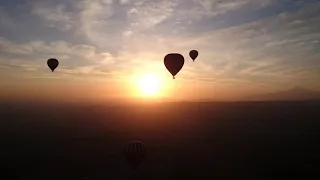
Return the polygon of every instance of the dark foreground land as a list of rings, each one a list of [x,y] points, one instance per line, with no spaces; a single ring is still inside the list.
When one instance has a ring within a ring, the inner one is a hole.
[[[126,105],[116,107],[104,106],[74,105],[68,104],[56,106],[42,105],[34,105],[2,103],[0,111],[0,171],[1,179],[49,180],[54,179],[138,179],[240,179],[244,178],[265,179],[320,179],[320,102],[244,102],[242,103],[174,103]],[[137,172],[133,172],[125,160],[123,154],[123,150],[127,141],[138,139],[146,143],[147,150],[147,159],[142,163]]]

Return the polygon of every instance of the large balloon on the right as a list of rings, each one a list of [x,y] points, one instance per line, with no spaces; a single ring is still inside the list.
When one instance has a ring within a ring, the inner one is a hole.
[[[191,50],[189,53],[190,58],[191,57],[194,62],[195,60],[198,56],[198,54],[199,54],[197,50]]]
[[[181,54],[177,53],[170,53],[165,56],[164,61],[165,66],[170,73],[172,74],[173,78],[174,80],[175,78],[175,77],[182,68],[184,64],[184,58]]]

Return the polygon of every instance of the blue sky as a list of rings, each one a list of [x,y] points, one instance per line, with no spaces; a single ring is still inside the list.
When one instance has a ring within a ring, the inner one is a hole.
[[[9,90],[17,86],[23,81],[24,85],[37,83],[59,78],[59,82],[72,83],[79,82],[79,78],[86,78],[88,83],[92,81],[108,80],[118,84],[121,79],[133,76],[137,72],[148,71],[162,75],[166,78],[171,78],[163,64],[163,58],[167,53],[176,52],[183,54],[187,62],[178,76],[182,85],[187,86],[189,81],[196,78],[203,91],[210,92],[214,88],[229,95],[236,92],[265,91],[278,90],[293,86],[300,86],[320,90],[320,1],[310,0],[167,0],[40,0],[36,1],[16,0],[0,2],[0,76],[5,77],[0,80]],[[60,61],[59,72],[53,75],[49,74],[45,63],[49,57],[57,57]],[[199,50],[199,56],[195,63],[191,63],[187,53],[192,49]]]

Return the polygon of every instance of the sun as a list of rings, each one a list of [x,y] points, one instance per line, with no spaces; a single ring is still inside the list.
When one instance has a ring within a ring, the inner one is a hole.
[[[147,73],[149,74],[144,74],[138,77],[137,79],[137,83],[140,94],[144,96],[152,97],[156,97],[160,95],[162,87],[162,84],[160,78],[155,74]]]

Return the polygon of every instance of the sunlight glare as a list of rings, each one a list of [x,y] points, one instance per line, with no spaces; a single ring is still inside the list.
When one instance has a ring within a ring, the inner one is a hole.
[[[159,94],[161,90],[161,82],[159,77],[154,74],[144,74],[138,78],[138,83],[139,89],[142,95],[147,96],[155,96],[159,95]]]

